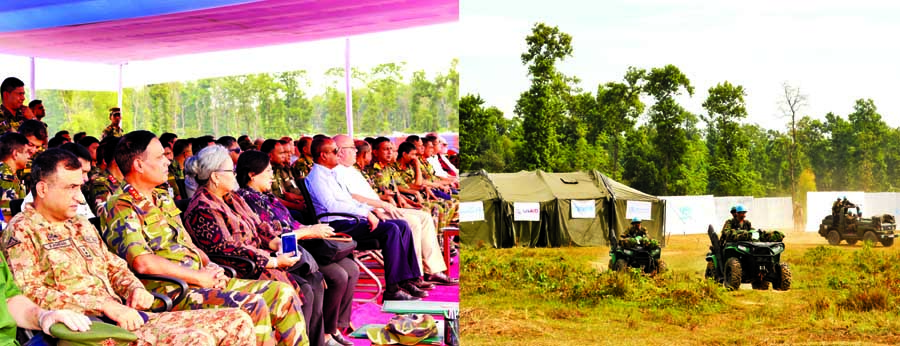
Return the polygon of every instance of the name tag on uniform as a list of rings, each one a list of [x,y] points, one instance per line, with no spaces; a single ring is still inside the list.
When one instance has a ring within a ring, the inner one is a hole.
[[[85,246],[78,246],[79,251],[82,255],[84,257],[88,260],[92,260],[93,259],[93,255],[90,249]]]
[[[47,250],[52,250],[66,247],[73,246],[71,239],[67,239],[63,240],[49,243],[43,245],[43,248]]]

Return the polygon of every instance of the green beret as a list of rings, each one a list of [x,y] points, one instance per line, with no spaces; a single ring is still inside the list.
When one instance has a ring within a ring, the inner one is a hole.
[[[90,330],[83,332],[77,332],[70,329],[62,323],[55,323],[50,328],[51,335],[58,339],[57,346],[86,346],[97,345],[102,346],[127,345],[136,340],[137,336],[133,333],[123,328],[113,325],[101,322],[94,321],[90,326]]]

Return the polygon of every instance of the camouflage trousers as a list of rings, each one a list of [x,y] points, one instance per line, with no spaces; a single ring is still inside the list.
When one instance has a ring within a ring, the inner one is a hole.
[[[239,308],[248,314],[255,325],[254,329],[258,345],[309,345],[300,299],[290,284],[275,281],[257,280],[229,279],[225,289],[203,288],[190,288],[186,298],[172,309],[177,311],[188,310],[213,309],[222,307]],[[148,285],[148,290],[153,286],[154,291],[165,293],[174,298],[176,291],[173,286],[168,285],[159,287]],[[272,334],[274,328],[274,340]]]
[[[409,225],[412,232],[413,242],[419,266],[422,275],[426,273],[433,274],[445,271],[447,268],[443,260],[441,249],[437,242],[437,232],[435,226],[434,218],[428,213],[420,210],[403,208],[398,210],[402,214],[403,218]]]
[[[440,199],[432,201],[426,201],[422,203],[422,210],[431,213],[438,222],[437,228],[440,229],[449,226],[451,222],[456,216],[458,206],[455,200],[447,200]]]
[[[133,345],[143,346],[156,345],[207,345],[211,346],[220,345],[252,345],[256,343],[253,322],[248,315],[239,309],[218,309],[214,310],[181,311],[155,314],[150,313],[148,321],[134,332],[139,338]]]

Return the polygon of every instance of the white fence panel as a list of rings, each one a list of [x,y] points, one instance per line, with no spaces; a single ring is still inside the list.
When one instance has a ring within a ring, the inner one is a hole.
[[[715,208],[715,203],[712,195],[705,195],[701,196],[676,196],[658,197],[666,201],[666,231],[670,234],[681,234],[704,233],[706,232],[708,225],[712,224],[714,228],[721,226],[722,221],[716,221],[714,213],[712,212]]]

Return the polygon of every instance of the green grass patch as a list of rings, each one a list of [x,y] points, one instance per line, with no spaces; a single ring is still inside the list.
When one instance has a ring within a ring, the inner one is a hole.
[[[465,249],[461,255],[461,293],[463,342],[467,345],[510,343],[529,345],[556,345],[561,340],[575,339],[584,344],[636,344],[709,344],[714,345],[788,343],[804,340],[816,342],[861,341],[894,344],[900,343],[900,309],[896,298],[900,292],[900,249],[866,246],[792,246],[790,242],[781,260],[791,265],[795,283],[790,291],[755,291],[744,285],[740,291],[730,292],[711,280],[704,279],[700,267],[708,246],[701,237],[674,240],[662,254],[671,270],[652,278],[635,270],[616,272],[606,270],[609,257],[607,248],[501,249]],[[671,263],[684,263],[684,269]]]

